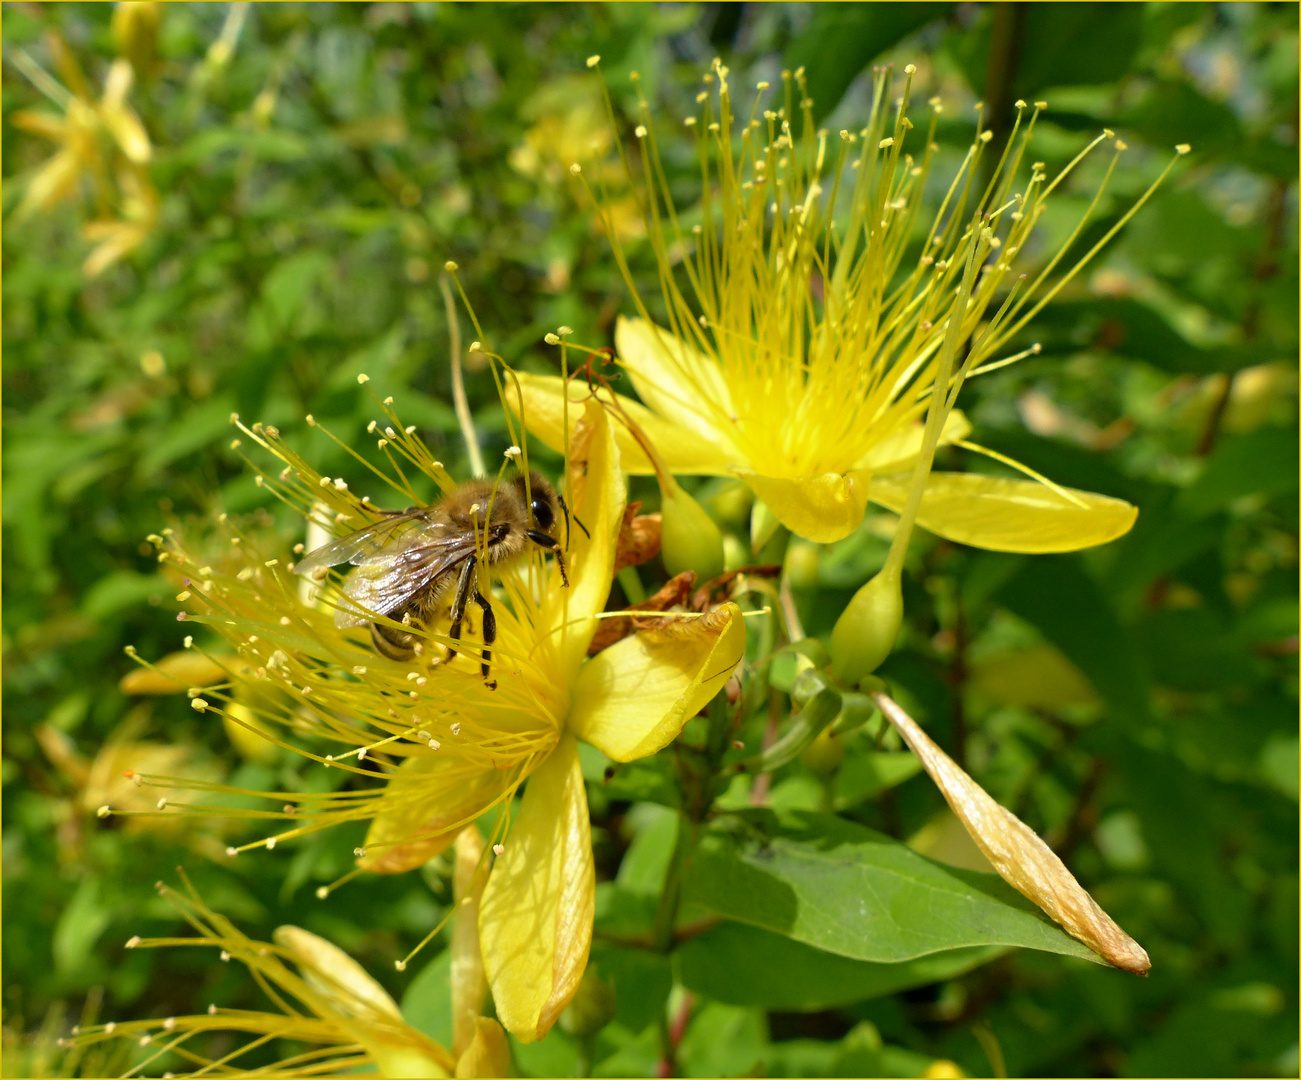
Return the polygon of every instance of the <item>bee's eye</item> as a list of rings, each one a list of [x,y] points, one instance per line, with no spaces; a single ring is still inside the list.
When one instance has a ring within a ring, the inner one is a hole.
[[[540,496],[535,495],[531,502],[531,511],[535,523],[542,531],[549,531],[554,524],[554,517],[552,509],[548,501]]]

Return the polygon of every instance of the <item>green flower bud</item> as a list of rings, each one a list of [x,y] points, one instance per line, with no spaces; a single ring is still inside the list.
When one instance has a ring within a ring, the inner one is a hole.
[[[792,701],[797,708],[802,708],[818,694],[828,686],[828,681],[825,675],[810,664],[807,659],[801,656],[799,661],[806,665],[798,669],[790,691]]]
[[[832,725],[822,730],[809,746],[802,751],[800,757],[803,764],[821,780],[827,780],[834,776],[845,755],[845,741],[834,734]]]
[[[724,569],[724,552],[722,535],[718,527],[696,500],[674,481],[661,485],[661,554],[666,569],[671,576],[689,570],[695,571],[698,580],[702,583],[720,575]]]
[[[832,671],[847,686],[856,686],[885,660],[894,646],[902,619],[903,607],[900,577],[882,570],[857,592],[836,623],[831,636]]]
[[[841,713],[828,729],[833,735],[840,736],[856,730],[878,716],[878,711],[873,701],[863,693],[850,692],[843,695],[843,701]],[[867,682],[880,683],[879,679],[869,676]]]
[[[559,1019],[560,1027],[567,1033],[581,1039],[593,1036],[607,1025],[614,1016],[616,1009],[615,993],[612,987],[599,977],[590,964],[585,971],[576,994]]]
[[[794,539],[786,551],[784,567],[786,576],[792,588],[812,588],[818,586],[821,550],[819,546],[799,539]]]
[[[773,512],[761,500],[755,499],[751,515],[751,551],[756,558],[768,543],[779,528],[780,523]]]
[[[723,488],[709,502],[710,509],[718,519],[730,526],[740,528],[747,523],[754,499],[751,490],[739,480]]]
[[[735,536],[731,532],[723,534],[724,555],[725,569],[730,571],[739,569],[749,563],[749,552],[745,545]]]

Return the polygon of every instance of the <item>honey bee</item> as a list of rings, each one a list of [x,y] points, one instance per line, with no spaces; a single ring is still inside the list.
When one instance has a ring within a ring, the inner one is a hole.
[[[568,582],[558,530],[563,515],[567,548],[569,513],[563,499],[539,473],[531,470],[526,481],[522,474],[499,486],[488,480],[469,481],[431,505],[387,513],[384,519],[311,551],[293,570],[322,580],[330,567],[343,563],[354,564],[341,591],[348,602],[335,608],[335,625],[341,629],[369,625],[372,643],[379,654],[401,662],[412,658],[418,650],[416,631],[425,627],[450,595],[450,638],[460,639],[466,609],[471,600],[482,609],[482,674],[490,689],[491,647],[496,638],[496,619],[491,603],[478,586],[479,561],[498,568],[521,558],[532,544],[555,555],[565,588]],[[376,614],[411,627],[409,632],[370,618]],[[447,662],[457,654],[450,648]]]

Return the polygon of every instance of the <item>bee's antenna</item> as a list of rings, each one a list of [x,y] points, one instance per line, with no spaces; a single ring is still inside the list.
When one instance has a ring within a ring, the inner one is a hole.
[[[563,496],[557,492],[556,495],[558,501],[561,506],[564,513],[566,525],[566,532],[565,551],[569,551],[570,531],[570,513],[566,502]]]
[[[574,514],[574,521],[584,533],[586,537],[590,540],[591,536],[590,532],[578,517]]]

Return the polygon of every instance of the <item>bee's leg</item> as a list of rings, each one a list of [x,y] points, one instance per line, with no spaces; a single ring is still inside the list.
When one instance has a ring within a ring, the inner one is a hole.
[[[495,614],[489,600],[476,588],[474,592],[474,600],[480,607],[482,611],[482,633],[484,644],[482,653],[481,672],[486,684],[489,689],[496,689],[496,680],[488,680],[492,656],[491,646],[496,641],[497,631]]]
[[[477,560],[475,556],[468,556],[465,561],[457,580],[454,596],[450,611],[451,625],[449,635],[454,640],[460,638],[465,611],[472,591]],[[457,654],[456,648],[450,647],[444,662],[450,662]]]
[[[569,585],[561,547],[555,539],[544,533],[534,530],[526,530],[526,535],[531,541],[554,555],[562,576],[562,581],[565,588]]]

